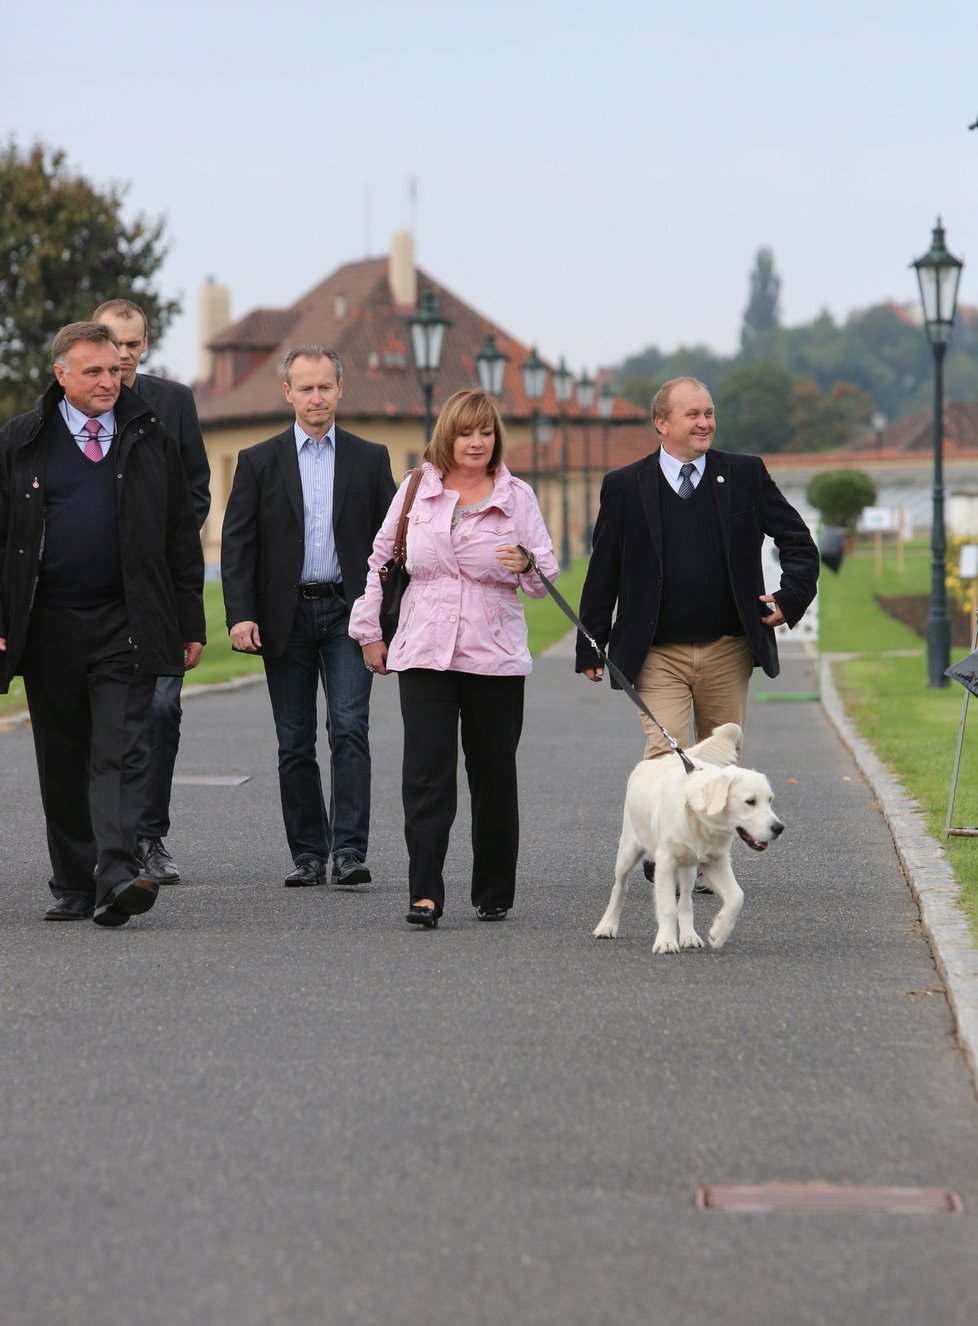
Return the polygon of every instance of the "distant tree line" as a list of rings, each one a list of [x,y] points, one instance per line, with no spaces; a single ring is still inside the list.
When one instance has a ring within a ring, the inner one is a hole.
[[[780,282],[770,249],[760,249],[751,274],[738,354],[724,358],[703,345],[685,346],[667,355],[654,346],[623,361],[614,379],[617,392],[644,407],[664,380],[684,374],[700,378],[710,386],[718,409],[718,444],[727,450],[767,453],[837,450],[872,428],[875,414],[894,422],[932,403],[933,358],[925,330],[888,304],[850,314],[841,326],[825,311],[808,324],[790,328],[780,326]],[[948,400],[978,400],[978,321],[959,316],[946,361],[945,389]]]

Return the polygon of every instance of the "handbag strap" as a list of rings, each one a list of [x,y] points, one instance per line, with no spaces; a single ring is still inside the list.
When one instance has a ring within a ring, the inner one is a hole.
[[[418,467],[412,474],[406,491],[405,498],[396,530],[392,554],[392,559],[404,564],[406,560],[407,519],[422,477],[422,468]]]

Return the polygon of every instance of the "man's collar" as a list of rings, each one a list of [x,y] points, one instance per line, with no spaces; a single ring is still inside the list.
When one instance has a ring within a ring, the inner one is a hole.
[[[60,403],[61,413],[74,437],[84,435],[86,422],[91,417],[76,408],[65,395]],[[108,411],[95,417],[98,420],[104,433],[115,434],[115,412],[113,408]]]
[[[320,445],[320,440],[310,437],[296,420],[294,427],[297,455],[307,441],[311,442],[314,446]],[[335,448],[336,421],[334,419],[333,423],[328,431],[324,436],[323,441],[328,440],[331,445]]]
[[[677,487],[680,481],[680,470],[683,462],[669,453],[660,444],[659,453],[659,463],[663,473],[673,487]],[[691,462],[696,470],[698,476],[697,483],[704,473],[706,464],[706,454],[696,458]]]

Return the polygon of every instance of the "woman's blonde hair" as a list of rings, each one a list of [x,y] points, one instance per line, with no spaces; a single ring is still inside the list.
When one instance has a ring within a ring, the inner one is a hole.
[[[467,390],[457,392],[446,401],[437,418],[432,437],[423,454],[423,459],[433,464],[443,475],[453,468],[454,460],[454,441],[461,433],[492,425],[496,440],[487,468],[487,473],[494,474],[502,459],[504,444],[504,429],[498,410],[490,397],[480,390]]]

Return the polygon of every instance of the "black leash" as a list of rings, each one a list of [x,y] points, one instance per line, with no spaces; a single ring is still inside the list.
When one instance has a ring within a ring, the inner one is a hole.
[[[590,644],[621,688],[632,701],[660,731],[672,749],[680,758],[687,774],[693,773],[695,768],[679,744],[658,721],[624,675],[600,647],[554,585],[542,572],[532,554],[523,545],[516,545],[519,551],[526,557],[528,565],[540,578],[548,592],[563,612]]]

